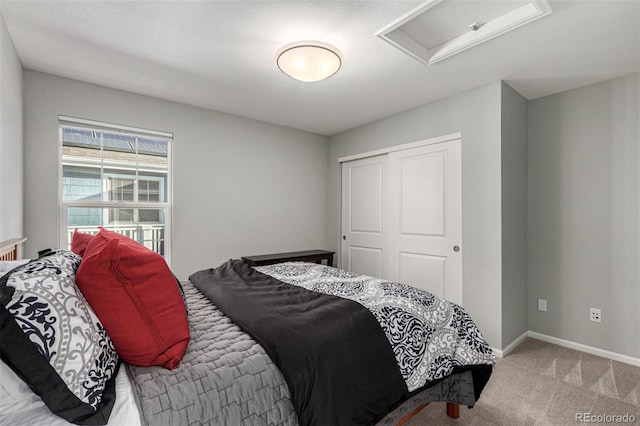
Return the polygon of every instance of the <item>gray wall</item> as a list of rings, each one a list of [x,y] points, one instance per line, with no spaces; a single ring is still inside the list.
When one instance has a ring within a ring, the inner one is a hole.
[[[497,82],[336,135],[330,138],[329,163],[329,215],[328,241],[330,248],[337,251],[340,245],[340,186],[338,158],[344,156],[411,142],[456,132],[462,132],[462,160],[463,224],[462,229],[463,277],[463,303],[489,343],[496,348],[502,348],[501,287],[501,206],[500,119],[501,83]]]
[[[527,223],[527,116],[528,104],[527,100],[505,83],[502,83],[501,100],[501,152],[502,226],[502,343],[504,348],[527,331],[527,257],[526,245]]]
[[[2,22],[2,170],[0,174],[2,239],[22,234],[21,180],[5,181],[10,169],[21,176],[22,101],[26,117],[24,129],[24,235],[29,238],[25,254],[32,257],[38,249],[59,244],[57,116],[61,114],[175,133],[174,156],[173,269],[181,279],[201,268],[212,267],[233,256],[312,248],[340,249],[340,187],[338,158],[455,132],[462,131],[463,191],[463,254],[464,304],[492,346],[502,349],[527,329],[632,356],[640,357],[640,281],[638,272],[640,227],[638,74],[527,102],[503,82],[494,83],[336,135],[329,138],[242,118],[29,71],[22,78],[20,64]],[[603,309],[603,324],[590,323],[587,318],[590,305]],[[548,299],[549,311],[543,314],[535,310],[538,297]],[[16,200],[5,214],[5,196]],[[523,135],[528,118],[528,137]],[[527,223],[526,241],[522,224]]]
[[[0,17],[0,124],[0,241],[24,236],[23,221],[23,102],[22,96],[23,86],[22,67],[16,51],[1,14]]]
[[[640,233],[639,184],[639,76],[633,75],[592,85],[532,101],[529,105],[528,232],[528,316],[529,330],[634,357],[640,357],[640,279],[638,270]],[[602,308],[602,324],[588,321],[589,307]],[[538,298],[548,299],[548,313],[539,312],[536,308]]]
[[[25,228],[28,239],[25,254],[32,257],[38,249],[59,245],[59,212],[58,208],[59,156],[57,123],[59,114],[174,133],[173,158],[173,192],[174,198],[172,268],[179,278],[184,279],[197,270],[216,266],[228,259],[244,255],[327,247],[326,231],[327,175],[328,142],[326,137],[243,118],[30,71],[24,72],[25,140]]]

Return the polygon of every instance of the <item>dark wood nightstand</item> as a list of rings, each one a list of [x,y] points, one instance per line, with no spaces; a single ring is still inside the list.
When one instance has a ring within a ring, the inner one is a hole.
[[[268,265],[291,261],[311,262],[320,263],[324,260],[327,262],[327,265],[332,266],[333,262],[333,256],[335,252],[323,250],[311,250],[305,251],[283,253],[251,256],[245,256],[241,258],[251,266],[257,266]]]

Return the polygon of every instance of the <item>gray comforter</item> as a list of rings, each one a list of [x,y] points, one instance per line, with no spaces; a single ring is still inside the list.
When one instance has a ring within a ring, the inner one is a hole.
[[[174,370],[168,370],[161,367],[138,367],[127,365],[137,403],[141,414],[142,423],[148,425],[296,425],[297,421],[293,406],[290,400],[288,388],[281,373],[261,346],[234,324],[214,305],[210,302],[188,281],[183,286],[188,303],[191,340],[180,366]]]

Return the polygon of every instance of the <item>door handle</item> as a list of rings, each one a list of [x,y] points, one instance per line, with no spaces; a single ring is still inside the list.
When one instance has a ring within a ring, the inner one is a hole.
[[[456,253],[460,251],[460,247],[457,245],[456,244],[453,248],[454,252],[456,252]]]
[[[346,240],[346,236],[344,234],[342,238],[344,240]]]

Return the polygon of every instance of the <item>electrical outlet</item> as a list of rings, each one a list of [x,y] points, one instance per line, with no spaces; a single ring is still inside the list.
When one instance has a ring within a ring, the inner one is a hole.
[[[548,311],[547,310],[547,300],[543,299],[538,299],[538,310],[544,312]]]
[[[602,316],[601,315],[601,309],[597,308],[590,308],[590,321],[595,322],[601,323]]]

